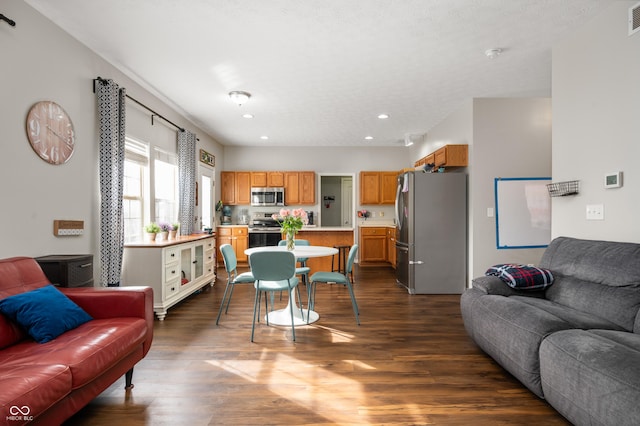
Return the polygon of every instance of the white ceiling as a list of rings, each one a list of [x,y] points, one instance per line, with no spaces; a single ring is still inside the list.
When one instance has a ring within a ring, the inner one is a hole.
[[[185,0],[25,0],[29,4],[190,119],[223,145],[318,146],[399,146],[406,134],[425,134],[469,98],[480,97],[551,96],[551,47],[575,27],[606,8],[613,0]],[[250,91],[252,98],[240,107],[226,96],[232,90]],[[490,61],[483,53],[490,48],[504,49],[499,57]],[[391,115],[386,121],[376,118],[381,112]],[[253,119],[241,118],[244,113],[255,114]]]

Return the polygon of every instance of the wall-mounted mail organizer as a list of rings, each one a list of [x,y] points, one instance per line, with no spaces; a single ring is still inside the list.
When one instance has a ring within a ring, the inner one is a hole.
[[[548,184],[547,187],[550,197],[558,197],[571,195],[575,195],[579,193],[579,180],[573,180],[571,181],[567,181]]]
[[[84,221],[76,220],[54,220],[54,228],[53,232],[55,236],[78,236],[83,235],[84,229]]]

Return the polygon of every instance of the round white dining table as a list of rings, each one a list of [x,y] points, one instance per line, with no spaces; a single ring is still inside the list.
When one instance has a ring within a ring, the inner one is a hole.
[[[297,305],[295,296],[296,292],[292,292],[292,296],[289,300],[288,304],[284,309],[276,310],[267,313],[269,323],[285,326],[290,326],[292,322],[290,304],[294,305],[293,306],[294,325],[304,325],[316,322],[319,318],[319,314],[313,310],[305,309],[301,309]],[[296,246],[292,252],[297,259],[317,257],[332,256],[338,253],[337,249],[332,247],[318,246]],[[267,246],[265,247],[257,247],[246,249],[245,252],[250,257],[252,253],[268,251],[287,251],[286,246]]]

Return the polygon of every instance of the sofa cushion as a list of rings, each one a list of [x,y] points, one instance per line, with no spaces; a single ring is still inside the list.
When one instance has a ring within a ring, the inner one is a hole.
[[[599,316],[617,324],[626,330],[633,331],[634,322],[640,308],[640,244],[575,239],[564,237],[560,237],[553,240],[542,256],[540,266],[551,270],[555,278],[555,284],[546,290],[546,297],[556,303]]]
[[[19,416],[32,416],[36,417],[65,397],[71,391],[71,371],[66,365],[53,364],[44,364],[0,365],[0,418],[8,424],[22,424],[24,423],[15,419]],[[31,345],[36,345],[32,340]]]
[[[542,385],[545,397],[556,409],[574,424],[607,425],[640,425],[640,384],[637,379],[640,375],[640,335],[624,332],[605,330],[568,330],[552,334],[543,341],[540,350]]]
[[[549,270],[533,266],[518,264],[499,264],[493,266],[486,271],[486,276],[497,276],[510,287],[522,290],[541,290],[553,285],[553,276]]]
[[[463,311],[465,326],[472,329],[470,333],[477,344],[487,353],[539,397],[543,396],[540,380],[538,351],[542,340],[551,333],[562,330],[584,327],[616,328],[616,325],[600,318],[559,306],[548,300],[523,296],[514,296],[506,297],[477,293],[477,298],[464,298]]]
[[[121,317],[109,319],[98,319],[91,321],[63,334],[56,339],[45,344],[38,344],[31,341],[9,347],[2,351],[2,359],[5,366],[29,364],[59,364],[69,366],[72,378],[71,388],[76,389],[88,383],[106,371],[127,355],[136,350],[142,351],[142,344],[147,332],[145,319],[129,317]]]
[[[59,291],[52,285],[47,286],[23,293],[14,295],[0,300],[0,311],[25,329],[30,336],[39,343],[46,343],[67,331],[71,330],[92,319],[88,314],[66,296]]]

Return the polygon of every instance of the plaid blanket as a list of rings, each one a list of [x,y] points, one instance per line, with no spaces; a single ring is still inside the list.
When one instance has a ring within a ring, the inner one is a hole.
[[[501,280],[514,289],[527,290],[539,290],[544,289],[552,285],[554,279],[552,273],[548,270],[529,265],[513,264],[499,264],[493,266],[486,271],[485,275],[490,276],[498,276]]]

